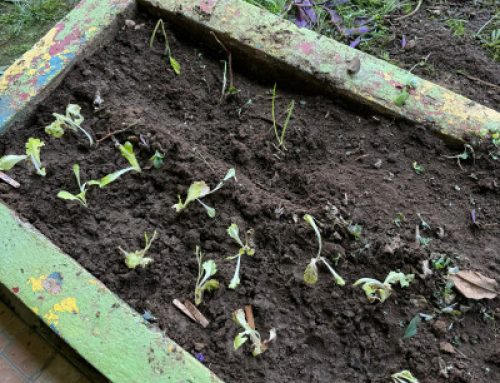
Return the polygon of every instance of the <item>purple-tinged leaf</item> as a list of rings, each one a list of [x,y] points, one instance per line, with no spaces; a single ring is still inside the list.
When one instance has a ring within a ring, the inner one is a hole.
[[[472,222],[475,226],[477,222],[476,215],[476,210],[474,209],[472,209],[470,213]]]
[[[296,8],[296,15],[295,24],[300,28],[313,26],[317,21],[317,17],[316,13],[313,8],[313,3],[309,0],[294,0],[294,4]]]
[[[345,36],[354,36],[363,35],[369,32],[370,32],[370,27],[366,26],[360,26],[362,27],[354,28],[346,28],[344,31]]]
[[[353,41],[348,45],[352,48],[356,48],[359,45],[361,41],[361,37],[359,36]]]
[[[406,37],[403,33],[401,43],[402,50],[403,49],[405,48],[407,43]]]

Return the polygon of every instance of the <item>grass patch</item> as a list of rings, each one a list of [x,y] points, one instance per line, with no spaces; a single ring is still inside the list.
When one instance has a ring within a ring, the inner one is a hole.
[[[453,35],[459,37],[464,36],[465,32],[465,28],[466,20],[456,19],[447,19],[446,24],[450,29],[452,31]]]
[[[18,2],[0,2],[0,67],[9,65],[18,57],[31,47],[34,43],[48,31],[53,24],[64,16],[79,0],[21,0]]]

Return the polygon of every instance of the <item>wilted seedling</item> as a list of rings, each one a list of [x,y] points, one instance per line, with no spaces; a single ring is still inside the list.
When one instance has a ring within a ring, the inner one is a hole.
[[[40,157],[40,152],[42,147],[45,146],[44,142],[37,138],[29,138],[25,145],[26,151],[26,155],[7,155],[0,158],[0,171],[7,171],[12,169],[16,165],[24,160],[28,160],[32,163],[35,168],[37,174],[41,176],[46,176],[46,169],[42,165]]]
[[[165,28],[163,20],[159,19],[154,29],[150,39],[150,48],[152,48],[154,43],[155,38],[159,28],[161,27],[161,31],[163,35],[165,43],[165,47],[164,54],[169,57],[170,66],[173,70],[175,74],[180,75],[181,71],[181,67],[179,63],[173,56],[170,49],[169,42]]]
[[[433,268],[437,270],[442,270],[447,268],[447,267],[452,265],[452,259],[450,258],[445,254],[436,253],[432,253],[433,258],[431,261]]]
[[[138,162],[133,149],[133,145],[128,141],[123,145],[117,143],[117,147],[124,158],[129,162],[130,166],[126,168],[119,170],[107,175],[101,179],[97,180],[88,181],[87,184],[89,186],[99,186],[99,188],[103,188],[115,181],[123,175],[131,171],[142,172],[141,168]]]
[[[276,330],[273,328],[270,332],[269,339],[262,341],[260,333],[249,325],[246,318],[245,313],[243,309],[237,309],[233,314],[233,320],[245,331],[238,333],[233,342],[234,346],[234,350],[238,350],[244,343],[246,343],[250,338],[251,344],[252,355],[255,357],[261,354],[267,350],[270,342],[274,341],[276,338]]]
[[[415,242],[419,245],[424,247],[428,245],[429,245],[432,240],[432,238],[422,236],[420,233],[420,229],[418,225],[415,228]]]
[[[73,164],[73,172],[77,181],[80,191],[80,193],[75,195],[66,191],[60,191],[56,197],[66,200],[77,201],[86,208],[87,206],[86,196],[87,188],[87,183],[81,184],[80,173],[80,166],[77,164]]]
[[[351,221],[344,218],[340,213],[339,209],[335,205],[327,204],[328,213],[328,217],[334,220],[333,224],[334,228],[338,227],[346,237],[350,237],[356,240],[360,240],[362,232],[362,226],[359,224],[355,224]]]
[[[313,229],[315,232],[319,247],[316,258],[312,258],[310,262],[306,268],[304,274],[304,280],[306,284],[312,285],[316,284],[318,280],[318,272],[317,263],[321,261],[328,269],[333,276],[337,284],[341,286],[345,285],[344,279],[339,275],[337,273],[324,257],[321,256],[322,248],[322,240],[320,232],[313,217],[309,214],[305,214],[303,218]]]
[[[460,154],[452,156],[443,156],[446,158],[452,159],[456,159],[459,167],[461,168],[459,169],[463,169],[461,163],[462,160],[466,160],[470,158],[471,156],[474,160],[475,158],[475,154],[474,150],[472,146],[468,144],[464,144],[464,150],[465,151]]]
[[[391,285],[399,283],[401,287],[408,287],[410,283],[414,280],[414,274],[403,274],[405,273],[391,271],[387,276],[384,282],[374,279],[370,278],[362,278],[356,281],[353,286],[357,286],[361,285],[370,303],[377,301],[382,303],[391,295],[393,290]]]
[[[40,151],[43,146],[45,146],[44,142],[37,138],[29,138],[26,144],[26,154],[35,168],[37,174],[44,177],[46,176],[46,169],[42,165],[40,157]]]
[[[84,117],[80,114],[81,108],[78,104],[69,104],[66,108],[66,114],[64,115],[56,113],[53,113],[53,115],[56,119],[54,122],[45,128],[45,132],[50,135],[56,138],[60,138],[65,134],[65,129],[69,129],[74,132],[81,131],[86,137],[89,141],[91,146],[95,143],[91,135],[85,129],[81,127],[82,122],[84,121]]]
[[[390,375],[393,381],[393,383],[419,383],[418,379],[415,378],[410,371],[406,370]]]
[[[272,99],[272,117],[274,130],[276,139],[277,139],[279,148],[286,150],[284,145],[286,134],[287,128],[288,128],[291,117],[294,110],[295,102],[293,99],[288,106],[287,111],[287,115],[281,131],[279,134],[278,129],[278,125],[276,121],[275,109],[276,89],[276,83],[273,88]]]
[[[406,219],[404,214],[400,212],[399,211],[396,215],[396,217],[394,219],[394,224],[398,227],[400,228],[401,227],[403,222],[405,222]]]
[[[6,155],[0,158],[0,171],[6,171],[11,170],[14,166],[28,158],[26,155]]]
[[[151,237],[146,233],[144,234],[145,240],[145,245],[144,249],[133,252],[127,252],[120,247],[119,246],[119,250],[124,254],[125,258],[125,263],[129,269],[134,269],[139,266],[144,268],[153,261],[153,259],[145,256],[150,248],[153,242],[157,238],[157,233],[156,229]]]
[[[245,255],[252,256],[256,253],[252,243],[252,231],[250,230],[245,233],[245,243],[242,242],[239,235],[239,229],[238,225],[233,223],[228,227],[227,231],[228,235],[238,243],[240,247],[238,254],[225,258],[229,260],[237,259],[237,263],[234,275],[230,282],[229,287],[231,289],[235,289],[240,283],[240,279],[241,257]]]
[[[206,291],[210,292],[219,288],[219,282],[215,279],[209,279],[216,274],[217,270],[217,266],[215,261],[211,260],[203,262],[203,254],[199,246],[196,246],[196,254],[198,265],[198,275],[196,283],[195,292],[195,304],[198,305],[203,301],[203,296]]]
[[[420,164],[419,165],[417,161],[414,161],[412,165],[413,169],[417,175],[423,174],[425,170],[424,166]]]
[[[149,160],[155,169],[159,169],[163,167],[164,165],[164,163],[165,155],[161,152],[157,150],[156,149],[155,153]]]
[[[235,177],[235,169],[230,168],[227,173],[223,179],[215,188],[211,190],[209,186],[203,181],[197,181],[190,185],[187,194],[185,201],[183,202],[180,195],[178,197],[179,202],[172,206],[178,214],[185,209],[190,203],[194,201],[198,201],[205,209],[207,213],[210,218],[214,218],[216,214],[215,209],[207,205],[201,201],[201,199],[215,192],[224,186],[225,182]]]

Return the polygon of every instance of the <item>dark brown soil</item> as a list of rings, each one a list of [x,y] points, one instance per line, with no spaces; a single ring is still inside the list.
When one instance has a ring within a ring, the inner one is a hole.
[[[500,205],[498,180],[500,167],[485,151],[477,151],[475,162],[465,161],[461,170],[456,161],[444,157],[455,153],[421,127],[366,113],[349,111],[336,104],[335,100],[284,91],[280,83],[277,104],[281,122],[287,103],[293,99],[298,103],[286,139],[288,152],[277,152],[270,117],[270,90],[272,86],[235,74],[235,84],[242,92],[219,104],[222,73],[221,62],[206,57],[206,52],[181,42],[170,32],[172,52],[183,68],[181,76],[175,76],[166,64],[159,41],[151,51],[146,45],[153,26],[149,21],[140,30],[122,29],[113,42],[80,64],[38,109],[27,124],[17,126],[0,139],[0,155],[21,152],[28,137],[37,136],[46,142],[41,155],[49,173],[42,179],[21,166],[9,173],[23,185],[16,191],[0,184],[0,199],[16,210],[138,311],[150,310],[158,319],[161,328],[188,351],[204,353],[207,366],[227,382],[387,382],[391,374],[407,368],[422,382],[500,382],[500,341],[497,322],[500,318],[500,301],[469,301],[457,294],[454,301],[463,314],[456,316],[442,315],[445,271],[435,269],[432,276],[421,278],[422,262],[437,252],[448,255],[462,269],[473,269],[498,280],[500,273]],[[116,136],[122,142],[143,135],[152,149],[135,144],[144,172],[128,175],[103,190],[93,189],[88,193],[89,209],[56,198],[58,190],[78,191],[70,167],[75,163],[81,164],[83,180],[94,179],[127,165],[109,140],[90,150],[82,137],[68,134],[60,140],[48,137],[43,130],[54,112],[62,112],[69,102],[83,106],[84,126],[100,137],[108,131],[132,126],[130,131]],[[200,308],[211,322],[206,330],[191,322],[171,305],[173,298],[192,299],[197,272],[194,248],[200,244],[208,259],[216,259],[221,289],[207,296]],[[232,341],[238,330],[230,314],[248,303],[254,306],[257,327],[264,337],[275,326],[279,338],[266,353],[257,358],[251,356],[247,345],[235,353]],[[305,266],[318,250],[314,234],[301,218],[305,212],[313,214],[321,225],[326,258],[341,254],[335,269],[348,281],[345,287],[336,286],[326,270],[321,269],[318,285],[308,288],[301,279]],[[197,203],[178,216],[171,207],[194,180],[206,180],[213,187],[231,166],[236,168],[238,178],[205,200],[217,209],[217,217],[212,221]],[[416,274],[415,282],[407,289],[397,288],[384,304],[369,304],[361,289],[351,286],[360,277],[384,278],[392,269]],[[233,221],[243,230],[255,229],[256,255],[242,260],[242,284],[235,292],[227,288],[236,264],[224,259],[239,250],[225,231]],[[155,261],[145,269],[128,270],[117,248],[140,249],[144,232],[157,230],[160,236],[149,252]],[[343,217],[363,226],[362,238],[354,241],[333,225],[331,208],[336,205]],[[406,325],[418,312],[435,316],[420,325],[416,337],[402,340]],[[415,227],[419,223],[418,212],[433,228],[421,232],[433,240],[426,248],[415,245]],[[161,170],[147,169],[147,161],[157,147],[166,154],[166,164]],[[93,112],[92,101],[98,88],[105,102],[101,111]],[[400,236],[402,245],[390,255],[383,248]],[[451,355],[441,350],[440,342],[453,343],[456,352]],[[476,209],[480,228],[471,225],[470,209]],[[400,228],[393,223],[398,211],[407,217]],[[411,167],[416,160],[426,168],[420,176]]]
[[[480,103],[496,110],[500,110],[500,63],[495,62],[491,54],[474,35],[495,14],[495,5],[480,1],[474,4],[469,1],[457,1],[453,2],[440,1],[424,2],[419,12],[413,16],[400,21],[394,21],[390,29],[395,40],[385,47],[390,54],[390,58],[403,68],[410,69],[414,67],[413,73],[436,82],[446,88],[457,92]],[[466,20],[464,36],[455,36],[450,28],[446,24],[447,19],[455,19]],[[404,33],[408,42],[405,49],[401,48],[401,38]],[[428,55],[425,65],[423,62]]]

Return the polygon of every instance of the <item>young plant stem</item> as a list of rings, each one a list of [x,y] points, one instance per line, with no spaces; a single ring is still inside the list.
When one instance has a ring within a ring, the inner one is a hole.
[[[286,133],[294,108],[295,104],[294,100],[291,101],[287,109],[287,115],[283,126],[280,134],[278,131],[278,125],[276,121],[276,110],[275,106],[276,94],[276,89],[277,85],[275,84],[273,88],[272,99],[271,111],[274,131],[277,142],[278,140],[278,145],[280,149],[286,150],[284,144]]]
[[[226,46],[217,36],[213,31],[209,32],[214,36],[215,39],[225,52],[227,56],[227,60],[228,66],[227,71],[228,69],[229,85],[229,89],[234,89],[233,64],[232,66],[232,54],[231,52]],[[223,94],[225,95],[225,87],[223,90]]]

